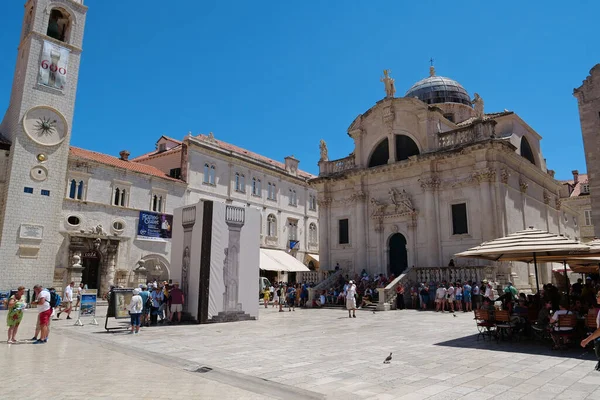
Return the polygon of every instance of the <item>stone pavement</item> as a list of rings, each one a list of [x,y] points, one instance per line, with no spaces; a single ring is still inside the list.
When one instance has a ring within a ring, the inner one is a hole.
[[[17,365],[23,381],[0,381],[10,391],[41,391],[30,378],[34,355],[40,352],[44,360],[69,353],[70,371],[80,376],[69,376],[70,385],[54,382],[54,393],[68,393],[67,388],[81,394],[113,396],[131,394],[129,370],[140,390],[148,373],[141,373],[135,366],[147,365],[149,370],[161,369],[160,378],[169,386],[156,382],[162,398],[169,398],[180,389],[191,398],[254,398],[409,399],[600,399],[600,373],[593,371],[595,361],[592,353],[579,349],[555,353],[546,346],[529,343],[476,341],[473,314],[440,314],[408,310],[385,312],[358,311],[356,319],[349,319],[345,311],[333,309],[314,309],[280,313],[273,309],[261,309],[260,320],[225,324],[186,325],[145,328],[139,336],[132,336],[119,333],[102,333],[104,325],[76,327],[63,321],[54,323],[53,342],[43,349],[23,345],[0,347],[0,354],[12,356],[5,365]],[[15,353],[22,348],[26,348],[25,367]],[[210,371],[202,374],[187,372],[208,366]],[[390,365],[381,362],[392,351],[394,359]],[[117,377],[126,382],[113,382]],[[94,361],[88,363],[88,353]],[[112,326],[119,324],[112,318]]]

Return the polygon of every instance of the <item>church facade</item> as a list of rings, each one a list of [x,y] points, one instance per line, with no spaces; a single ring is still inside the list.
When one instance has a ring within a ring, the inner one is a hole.
[[[364,268],[370,273],[399,274],[413,267],[420,269],[445,267],[452,261],[458,270],[484,266],[494,278],[500,281],[512,280],[519,288],[528,288],[533,282],[533,267],[520,263],[493,263],[464,259],[452,260],[455,254],[481,243],[531,226],[572,237],[579,237],[577,213],[560,199],[561,182],[555,181],[553,171],[547,169],[540,145],[541,136],[514,112],[485,113],[483,99],[476,93],[472,99],[464,88],[454,80],[436,75],[432,66],[430,76],[413,85],[403,97],[394,97],[395,83],[386,70],[382,79],[387,96],[355,119],[346,131],[354,144],[354,151],[347,157],[330,161],[326,143],[322,141],[318,178],[310,181],[319,193],[320,248],[321,262],[326,265],[339,265],[357,274]],[[541,268],[541,281],[551,281],[551,265]]]

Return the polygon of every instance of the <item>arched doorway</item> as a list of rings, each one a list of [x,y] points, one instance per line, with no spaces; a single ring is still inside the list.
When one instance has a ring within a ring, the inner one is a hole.
[[[82,264],[83,268],[82,275],[82,282],[87,285],[88,289],[100,289],[100,272],[101,254],[98,250],[95,249],[86,251],[82,255]]]
[[[137,264],[145,268],[147,280],[151,281],[156,280],[157,282],[168,281],[170,278],[170,266],[168,262],[165,258],[161,256],[156,254],[144,256]]]
[[[406,249],[407,242],[406,238],[400,233],[395,233],[390,237],[388,245],[389,263],[389,273],[398,276],[407,269],[408,264],[407,255],[407,247]]]

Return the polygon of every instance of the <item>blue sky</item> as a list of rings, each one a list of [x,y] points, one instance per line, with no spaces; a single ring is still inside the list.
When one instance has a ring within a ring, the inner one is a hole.
[[[391,69],[399,95],[428,74],[429,58],[434,57],[437,73],[459,81],[471,95],[476,91],[485,99],[486,112],[514,110],[543,137],[542,148],[550,169],[556,169],[558,179],[569,179],[572,169],[586,170],[576,100],[571,94],[599,61],[597,19],[600,14],[600,1],[499,2],[461,1],[256,1],[179,0],[167,3],[155,0],[135,1],[84,0],[89,7],[72,139],[73,145],[115,155],[124,148],[136,155],[152,150],[157,139],[163,134],[181,139],[190,131],[194,134],[213,132],[216,137],[278,160],[292,154],[301,161],[300,168],[316,174],[320,138],[327,140],[330,158],[343,158],[353,150],[353,142],[345,132],[352,120],[385,96],[379,78],[384,67]],[[0,35],[0,50],[5,62],[0,63],[0,110],[7,109],[25,0],[4,1],[5,20]]]

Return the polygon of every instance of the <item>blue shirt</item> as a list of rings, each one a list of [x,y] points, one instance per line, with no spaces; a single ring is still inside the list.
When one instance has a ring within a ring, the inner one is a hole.
[[[141,291],[139,294],[142,299],[143,308],[146,309],[146,307],[147,301],[150,295],[150,294],[146,289],[145,291]]]
[[[164,296],[162,292],[163,291],[158,291],[154,290],[151,294],[152,302],[153,303],[153,307],[157,308],[160,307],[162,300],[163,302]]]

